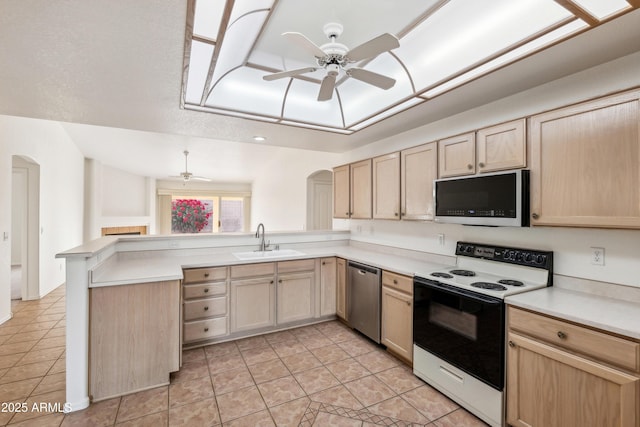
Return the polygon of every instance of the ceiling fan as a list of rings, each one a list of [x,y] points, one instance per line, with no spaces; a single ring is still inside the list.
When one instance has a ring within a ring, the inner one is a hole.
[[[293,32],[286,32],[281,35],[313,55],[316,59],[317,67],[308,67],[287,71],[279,72],[263,76],[264,80],[268,81],[295,76],[316,71],[322,67],[327,71],[327,75],[323,78],[318,96],[318,101],[326,101],[332,99],[337,77],[342,69],[347,76],[386,90],[394,86],[396,80],[392,78],[361,68],[355,67],[345,68],[350,64],[366,59],[375,57],[380,54],[399,47],[399,40],[391,34],[385,33],[370,40],[350,50],[343,44],[335,41],[343,33],[343,25],[336,23],[327,23],[322,30],[331,41],[319,47],[301,33]]]
[[[211,179],[204,177],[199,176],[195,176],[190,172],[188,172],[188,163],[187,163],[189,152],[187,149],[183,153],[185,157],[185,168],[184,172],[182,172],[177,176],[171,176],[170,178],[176,179],[180,179],[184,181],[184,183],[194,180],[201,181],[211,181]]]

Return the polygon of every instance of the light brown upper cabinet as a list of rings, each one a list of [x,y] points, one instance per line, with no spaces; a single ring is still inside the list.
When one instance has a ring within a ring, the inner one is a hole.
[[[372,160],[373,176],[373,218],[380,219],[400,219],[400,153],[397,152],[377,157]]]
[[[432,142],[420,146],[401,151],[400,155],[401,161],[400,177],[401,181],[400,192],[401,218],[413,220],[432,220],[434,216],[433,182],[437,177],[438,170],[437,167],[438,155],[436,142]]]
[[[333,218],[349,218],[350,214],[350,165],[343,165],[333,169],[333,190],[334,194],[333,213]]]
[[[640,228],[640,108],[639,104],[640,90],[634,90],[563,108],[532,117],[530,122],[531,154],[531,207],[532,225],[570,226],[620,228]]]
[[[438,141],[439,151],[438,161],[440,178],[467,175],[526,167],[526,120],[524,118],[480,129],[475,133],[468,133]]]
[[[341,218],[368,219],[372,218],[372,160],[368,159],[362,161],[334,168],[333,173],[334,209],[333,218]]]
[[[522,168],[526,167],[526,119],[521,119],[501,124],[478,130],[476,138],[477,160],[477,171],[481,173],[512,169]]]
[[[475,132],[469,133],[452,137],[438,141],[438,157],[439,177],[441,178],[465,175],[470,175],[476,173],[475,162]]]
[[[350,198],[351,204],[350,217],[354,219],[372,219],[372,160],[368,159],[350,164]]]

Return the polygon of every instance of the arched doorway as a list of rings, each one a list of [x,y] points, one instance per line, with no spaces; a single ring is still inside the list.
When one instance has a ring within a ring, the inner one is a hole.
[[[333,175],[331,171],[325,170],[321,170],[313,173],[307,179],[307,230],[328,230],[332,229],[332,213],[333,191]]]
[[[39,211],[40,189],[40,166],[30,158],[13,155],[12,160],[12,242],[11,250],[12,278],[12,299],[21,299],[26,300],[40,298],[39,285],[39,271],[40,215]],[[14,278],[16,283],[13,287]]]

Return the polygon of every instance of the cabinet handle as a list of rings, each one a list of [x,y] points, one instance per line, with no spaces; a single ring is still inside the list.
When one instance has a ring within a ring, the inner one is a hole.
[[[204,291],[204,293],[208,293],[209,292],[209,288],[205,288]]]
[[[472,164],[468,164],[467,167],[469,170],[473,169],[473,165]]]
[[[558,338],[562,339],[566,339],[567,337],[567,335],[563,332],[562,331],[558,331],[557,334]]]
[[[209,307],[207,306],[205,306],[204,309],[204,311],[208,311]]]
[[[401,212],[402,217],[403,216],[406,216],[406,212]]]
[[[209,277],[210,273],[204,273],[204,277],[207,278]]]
[[[208,332],[209,330],[208,326],[207,328],[206,326],[204,329],[204,332]]]
[[[397,279],[395,279],[392,281],[394,282],[392,283],[397,285],[398,284]]]
[[[407,305],[410,306],[411,304],[411,302],[410,301],[406,301]]]
[[[278,282],[281,283],[282,283],[282,279],[279,279]]]
[[[513,347],[512,348],[516,346],[516,344],[512,341],[510,340],[508,343],[509,347]]]
[[[326,261],[325,263],[323,260],[322,265],[326,265]]]
[[[272,280],[271,279],[270,284],[273,284],[275,282]]]
[[[397,211],[396,213],[395,211],[394,216],[396,216],[397,218],[398,214]]]
[[[349,212],[346,212],[345,215],[348,216],[349,216]]]
[[[481,168],[484,168],[485,166],[486,165],[482,162],[481,162],[477,165]]]
[[[537,220],[539,217],[540,216],[536,213],[532,213],[532,218]]]

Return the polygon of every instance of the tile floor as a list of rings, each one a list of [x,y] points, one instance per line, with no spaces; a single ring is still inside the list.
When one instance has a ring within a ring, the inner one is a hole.
[[[399,426],[414,425],[472,427],[486,425],[414,376],[406,366],[370,341],[336,321],[184,351],[182,370],[172,375],[170,385],[92,404],[88,409],[65,415],[50,407],[53,412],[31,410],[14,412],[9,410],[46,403],[63,405],[65,397],[64,307],[64,287],[60,287],[39,301],[13,301],[14,317],[0,327],[0,425],[33,426],[217,426]]]

